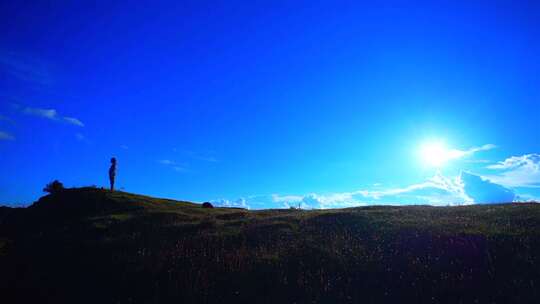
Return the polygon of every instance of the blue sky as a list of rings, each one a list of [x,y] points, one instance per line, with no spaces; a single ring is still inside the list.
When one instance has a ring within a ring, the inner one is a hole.
[[[540,3],[534,1],[389,1],[368,4],[360,1],[272,1],[255,3],[244,1],[98,2],[1,1],[0,14],[0,204],[30,204],[42,195],[41,188],[52,179],[60,179],[66,186],[107,185],[109,158],[118,157],[118,187],[127,191],[163,197],[253,208],[273,208],[302,205],[306,208],[325,208],[381,204],[461,204],[540,199],[540,90]]]

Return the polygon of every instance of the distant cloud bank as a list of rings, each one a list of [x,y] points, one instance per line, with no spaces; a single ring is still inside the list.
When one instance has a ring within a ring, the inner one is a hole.
[[[300,207],[306,209],[321,209],[354,207],[372,205],[432,205],[436,206],[482,204],[492,204],[514,202],[518,197],[513,189],[496,183],[485,177],[464,171],[458,176],[453,178],[446,177],[439,173],[423,183],[415,184],[402,188],[392,188],[372,190],[360,190],[349,192],[323,194],[313,193],[302,195],[282,195],[278,194],[251,196],[234,200],[217,200],[211,201],[218,206],[239,207],[253,209]]]
[[[312,194],[304,196],[273,196],[273,201],[285,203],[283,207],[300,203],[301,206],[307,206],[311,208],[339,208],[368,205],[385,204],[393,205],[416,204],[441,205],[458,205],[480,203],[494,203],[513,202],[516,196],[512,190],[493,183],[486,179],[468,172],[462,172],[457,178],[449,178],[438,174],[427,181],[419,184],[415,184],[404,188],[394,188],[382,190],[360,190],[352,192],[327,194],[328,195]]]
[[[538,200],[538,196],[533,193],[518,193],[516,189],[540,188],[540,154],[533,153],[519,156],[513,156],[485,167],[490,173],[481,175],[466,171],[462,171],[457,177],[447,177],[439,173],[424,182],[403,187],[384,187],[379,184],[373,185],[371,189],[365,189],[348,192],[330,193],[311,193],[302,195],[290,194],[255,195],[233,200],[214,200],[215,205],[232,206],[255,209],[299,207],[309,209],[341,208],[371,205],[404,205],[421,204],[438,206],[478,204],[493,204],[527,200]],[[452,150],[452,154],[457,158],[478,152],[493,149],[496,145],[488,144],[466,150]]]

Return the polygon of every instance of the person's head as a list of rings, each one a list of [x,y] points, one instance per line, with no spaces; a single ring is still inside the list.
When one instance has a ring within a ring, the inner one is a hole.
[[[116,164],[116,159],[117,158],[113,157],[111,159],[111,164]]]

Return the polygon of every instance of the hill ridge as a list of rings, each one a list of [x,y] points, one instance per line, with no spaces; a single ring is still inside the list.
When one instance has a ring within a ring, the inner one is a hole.
[[[250,210],[223,208],[205,209],[198,204],[91,188],[76,188],[43,197],[30,207],[10,209],[0,215],[0,268],[3,272],[0,282],[6,292],[3,297],[16,299],[20,303],[40,301],[54,303],[141,303],[293,303],[535,303],[540,297],[538,288],[540,281],[540,204],[524,203],[446,207],[416,206],[378,206],[325,210]]]

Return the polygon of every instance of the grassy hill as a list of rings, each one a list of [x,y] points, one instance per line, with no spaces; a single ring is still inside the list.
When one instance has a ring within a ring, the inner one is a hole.
[[[0,208],[0,281],[3,303],[47,302],[54,303],[378,303],[539,303],[540,294],[540,204],[529,203],[451,207],[410,206],[404,207],[379,206],[330,210],[270,210],[252,211],[230,208],[203,209],[197,204],[90,188],[78,188],[43,197],[29,208]]]

